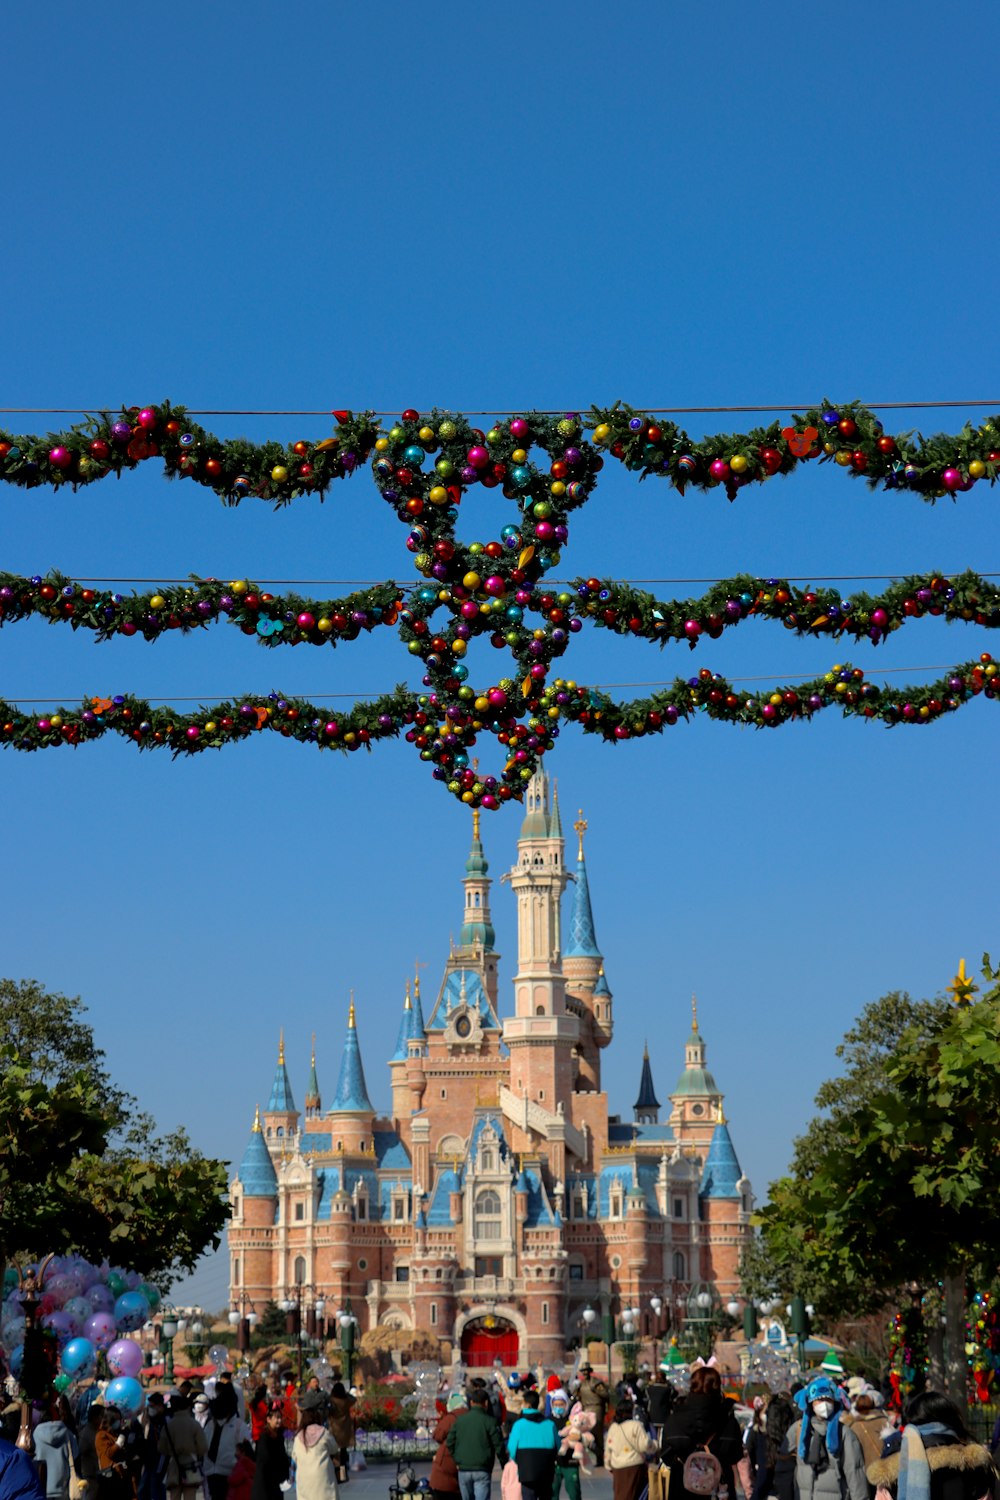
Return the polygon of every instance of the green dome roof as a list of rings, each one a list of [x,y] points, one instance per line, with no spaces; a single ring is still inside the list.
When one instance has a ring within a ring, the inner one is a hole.
[[[674,1090],[674,1095],[716,1095],[720,1092],[712,1074],[705,1067],[687,1067],[682,1073]]]

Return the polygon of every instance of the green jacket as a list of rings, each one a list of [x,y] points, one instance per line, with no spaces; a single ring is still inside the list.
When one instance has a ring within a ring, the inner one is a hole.
[[[495,1458],[503,1463],[506,1458],[501,1430],[494,1417],[482,1408],[471,1406],[468,1411],[463,1412],[447,1434],[446,1444],[459,1471],[480,1471],[491,1472]]]

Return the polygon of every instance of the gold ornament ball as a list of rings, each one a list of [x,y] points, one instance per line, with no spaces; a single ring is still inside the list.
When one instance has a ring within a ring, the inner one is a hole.
[[[450,420],[444,420],[439,427],[439,434],[442,439],[449,440],[455,437],[457,432],[456,424]]]
[[[460,657],[466,654],[467,648],[467,644],[465,640],[458,638],[451,644],[451,651],[454,656]]]
[[[835,461],[839,466],[845,467],[850,465],[852,461],[852,455],[850,451],[842,449],[836,452]]]
[[[424,426],[419,431],[418,436],[421,442],[425,444],[432,442],[435,436],[434,430],[428,426]]]
[[[735,473],[742,473],[746,471],[749,465],[748,460],[743,454],[736,454],[731,457],[729,461],[730,469]]]
[[[516,448],[511,455],[511,461],[516,464],[523,464],[527,458],[527,453],[525,449],[521,448]]]
[[[245,594],[248,590],[249,586],[247,580],[236,580],[230,582],[230,588],[231,592],[239,596]]]
[[[63,723],[62,716],[55,714],[50,717],[50,727],[57,730],[61,728]]]
[[[207,721],[204,727],[205,732],[210,734],[216,731],[217,726],[215,721]]]
[[[562,497],[566,492],[566,486],[564,482],[557,480],[550,485],[550,492],[553,496]]]
[[[285,465],[277,465],[272,468],[270,477],[274,483],[284,483],[288,478],[289,471]]]
[[[375,451],[381,453],[387,451],[390,445],[387,437],[379,437],[375,443]]]
[[[317,628],[320,632],[325,634],[331,632],[333,628],[333,624],[331,619],[324,616],[317,621]]]
[[[153,610],[161,610],[165,605],[165,600],[163,596],[156,594],[149,599],[149,607]]]
[[[831,442],[826,442],[823,446],[823,451],[828,455],[832,455],[835,451],[835,445]]]
[[[470,572],[463,576],[463,587],[470,591],[474,591],[480,587],[482,580],[480,575],[474,572]]]
[[[606,443],[610,435],[611,429],[608,423],[600,423],[594,430],[593,436],[596,443],[601,444]]]
[[[438,485],[434,485],[429,492],[428,498],[433,505],[438,506],[446,504],[448,500],[448,495],[447,490],[444,486]]]
[[[968,466],[968,472],[971,478],[978,479],[984,477],[986,473],[986,464],[980,460],[972,460]]]

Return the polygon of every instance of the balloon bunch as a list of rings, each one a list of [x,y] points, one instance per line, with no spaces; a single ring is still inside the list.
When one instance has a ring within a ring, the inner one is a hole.
[[[772,1348],[766,1344],[755,1344],[751,1346],[747,1378],[748,1382],[766,1385],[771,1392],[775,1392],[788,1389],[791,1377],[788,1363]]]
[[[145,1359],[140,1343],[127,1336],[141,1329],[160,1305],[160,1292],[134,1272],[103,1264],[97,1267],[78,1255],[54,1256],[42,1263],[36,1317],[43,1338],[56,1347],[53,1364],[59,1367],[52,1383],[59,1392],[95,1376],[102,1359],[110,1378],[104,1400],[131,1417],[142,1408],[143,1394],[138,1378]],[[15,1380],[20,1378],[24,1364],[26,1328],[25,1297],[16,1271],[11,1267],[5,1272],[0,1310],[0,1350]]]

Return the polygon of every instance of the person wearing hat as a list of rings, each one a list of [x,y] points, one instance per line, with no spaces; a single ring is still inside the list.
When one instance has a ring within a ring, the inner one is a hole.
[[[789,1431],[787,1439],[789,1449],[797,1454],[795,1489],[798,1500],[869,1500],[869,1490],[860,1440],[851,1434],[847,1441],[841,1419],[845,1408],[840,1393],[829,1376],[819,1375],[793,1397],[803,1416]]]
[[[580,1384],[576,1394],[584,1411],[593,1413],[595,1420],[593,1431],[595,1442],[595,1467],[599,1468],[604,1466],[605,1425],[609,1399],[609,1390],[607,1384],[602,1380],[595,1378],[591,1364],[585,1361],[579,1368]]]
[[[429,1485],[434,1500],[453,1500],[460,1493],[458,1469],[454,1459],[447,1446],[447,1436],[461,1413],[467,1410],[468,1402],[464,1391],[457,1390],[450,1393],[447,1399],[445,1413],[440,1418],[432,1434],[434,1440],[438,1445],[432,1464],[429,1477]]]
[[[298,1426],[293,1445],[293,1458],[295,1465],[295,1483],[298,1500],[337,1500],[337,1466],[339,1448],[326,1423],[328,1404],[324,1393],[318,1388],[304,1392],[299,1402]]]

